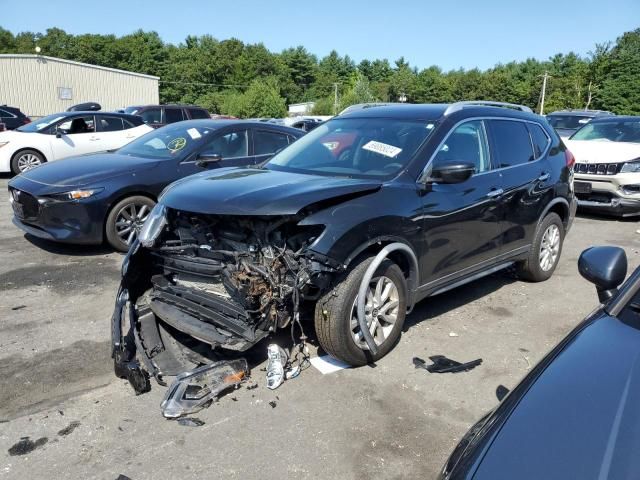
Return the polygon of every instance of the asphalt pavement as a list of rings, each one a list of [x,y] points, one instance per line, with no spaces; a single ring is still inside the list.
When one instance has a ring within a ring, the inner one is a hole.
[[[151,392],[137,397],[127,382],[113,377],[109,346],[109,326],[122,256],[104,247],[62,246],[28,237],[12,225],[7,194],[0,197],[0,478],[14,479],[66,478],[115,480],[121,474],[133,480],[181,478],[295,479],[434,478],[456,443],[472,424],[497,404],[495,389],[501,384],[511,389],[539,359],[597,305],[595,289],[577,274],[577,257],[587,246],[608,244],[624,247],[633,269],[640,263],[640,236],[636,221],[580,216],[567,236],[558,269],[549,281],[537,284],[520,282],[507,273],[499,273],[420,303],[408,318],[400,344],[374,367],[341,370],[325,376],[312,367],[274,391],[266,389],[264,368],[267,342],[260,343],[252,354],[259,364],[251,372],[255,390],[242,387],[196,415],[205,424],[194,428],[163,419],[159,405],[165,389],[153,383]],[[412,358],[442,354],[462,362],[482,358],[484,363],[468,373],[434,374],[413,367]],[[7,176],[0,178],[0,191],[6,192]],[[286,343],[286,334],[276,339]]]

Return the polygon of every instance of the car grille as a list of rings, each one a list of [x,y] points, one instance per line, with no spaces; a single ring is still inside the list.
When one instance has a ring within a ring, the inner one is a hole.
[[[614,175],[620,172],[620,170],[622,167],[623,163],[576,163],[574,169],[575,173],[589,174],[602,175]]]
[[[26,219],[32,219],[37,218],[40,212],[40,205],[37,199],[29,193],[11,187],[10,192],[13,199],[15,213],[21,218]]]

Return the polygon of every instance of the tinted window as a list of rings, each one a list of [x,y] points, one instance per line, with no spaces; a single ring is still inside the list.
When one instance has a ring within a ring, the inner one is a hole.
[[[101,117],[97,117],[98,123],[98,131],[106,132],[119,131],[123,130],[123,123],[121,117]]]
[[[486,171],[490,169],[490,162],[488,152],[486,136],[484,130],[482,121],[470,121],[456,127],[447,138],[436,155],[434,160],[434,164],[461,162],[466,162],[473,163],[476,168],[476,173]]]
[[[493,147],[493,153],[495,160],[495,165],[501,168],[523,164],[534,159],[531,141],[526,124],[524,122],[504,120],[490,120],[489,123],[492,133]]]
[[[586,125],[574,134],[570,139],[573,140],[598,140],[616,142],[625,142],[640,143],[640,121],[636,120],[613,120],[609,121],[595,122]]]
[[[547,119],[551,126],[555,128],[566,129],[571,129],[575,130],[581,127],[590,121],[593,118],[589,116],[569,115],[548,115]]]
[[[61,123],[57,126],[57,130],[62,133],[67,134],[74,134],[91,133],[95,131],[94,119],[93,114],[89,116],[85,116],[73,117]]]
[[[248,139],[247,130],[232,132],[227,134],[215,137],[204,149],[201,153],[205,155],[219,155],[223,158],[231,158],[248,156]]]
[[[135,128],[137,125],[126,119],[122,119],[124,126],[125,131],[126,129]]]
[[[542,127],[536,124],[528,124],[528,126],[531,136],[532,141],[534,148],[536,158],[540,157],[545,151],[550,141],[549,137],[547,135],[544,131]]]
[[[257,155],[271,154],[289,145],[288,138],[286,134],[258,130],[254,132],[254,154]]]
[[[165,111],[165,118],[166,123],[173,123],[178,122],[184,120],[182,109],[166,108]]]
[[[212,134],[213,130],[208,128],[194,127],[185,127],[183,123],[178,123],[158,129],[143,136],[135,140],[118,150],[119,153],[134,156],[162,159],[184,158],[197,148]]]
[[[56,122],[63,119],[65,115],[56,114],[45,117],[39,119],[33,122],[23,126],[19,127],[17,130],[24,132],[42,132],[50,126]]]
[[[145,123],[150,124],[162,124],[161,117],[161,108],[151,108],[138,113],[142,118]]]
[[[4,110],[0,109],[0,118],[15,118],[16,116],[11,113]]]
[[[204,110],[202,109],[189,109],[189,113],[191,118],[194,119],[206,119],[210,118],[209,114]]]

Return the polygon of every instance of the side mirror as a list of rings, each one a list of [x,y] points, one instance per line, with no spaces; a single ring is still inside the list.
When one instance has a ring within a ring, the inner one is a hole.
[[[57,131],[55,136],[57,137],[55,138],[62,138],[62,134],[63,136],[62,132],[58,131]]]
[[[223,160],[222,159],[221,155],[217,154],[199,154],[196,160],[196,165],[202,167],[203,167],[210,163],[219,162],[217,161]]]
[[[430,176],[427,181],[448,184],[462,183],[470,178],[475,172],[475,165],[467,162],[449,162],[434,166]]]
[[[587,280],[595,285],[598,295],[599,301],[603,303],[614,296],[617,292],[617,288],[623,283],[627,273],[627,258],[623,249],[618,247],[608,246],[601,246],[597,247],[592,247],[583,251],[578,260],[578,269],[580,274]]]

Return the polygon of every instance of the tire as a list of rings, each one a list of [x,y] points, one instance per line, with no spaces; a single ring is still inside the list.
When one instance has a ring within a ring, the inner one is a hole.
[[[324,350],[332,356],[352,366],[362,366],[384,357],[395,345],[400,337],[406,314],[407,283],[403,273],[397,265],[388,259],[382,262],[373,276],[372,285],[376,285],[378,280],[390,281],[395,288],[395,296],[392,288],[385,305],[395,302],[397,306],[389,310],[391,319],[395,314],[395,321],[391,323],[384,322],[382,315],[378,317],[378,326],[375,331],[375,338],[379,339],[378,352],[374,355],[370,352],[359,330],[355,308],[355,303],[359,288],[366,270],[373,260],[373,256],[364,260],[354,268],[315,304],[315,329],[320,344]]]
[[[126,252],[135,238],[147,216],[157,202],[145,196],[137,195],[124,198],[112,207],[107,217],[105,224],[105,231],[107,242],[115,249],[121,252]]]
[[[537,228],[531,250],[527,259],[517,265],[517,270],[518,276],[522,279],[533,282],[540,282],[549,279],[553,274],[560,259],[564,237],[564,226],[560,217],[555,213],[549,213],[540,223]],[[551,246],[549,243],[550,239],[549,235],[558,235]],[[545,258],[545,251],[547,251],[547,255]],[[551,260],[545,262],[546,258]]]
[[[13,173],[17,175],[47,162],[45,158],[39,151],[27,149],[18,152],[11,158],[11,169]]]

